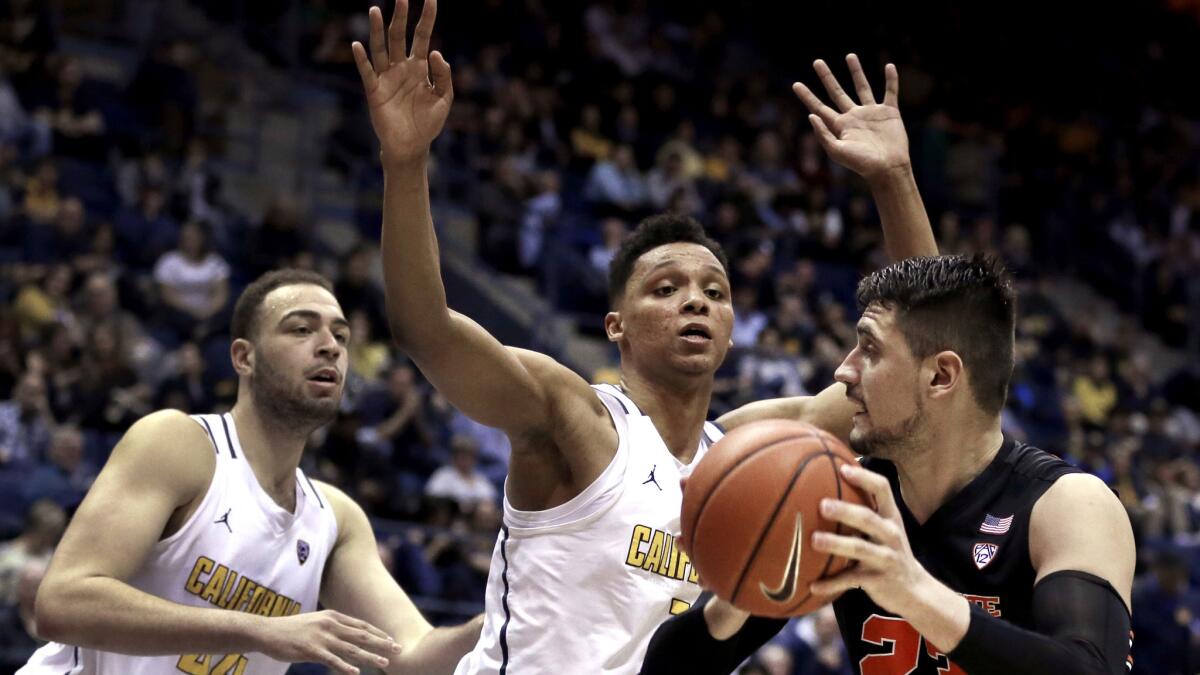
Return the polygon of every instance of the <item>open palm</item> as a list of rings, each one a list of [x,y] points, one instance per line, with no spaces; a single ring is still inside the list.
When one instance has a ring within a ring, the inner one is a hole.
[[[370,58],[362,44],[356,41],[351,45],[367,99],[372,125],[380,142],[384,162],[403,161],[424,156],[444,125],[453,99],[453,91],[449,64],[439,51],[428,52],[437,10],[436,0],[426,0],[414,33],[411,55],[406,51],[407,0],[397,0],[392,20],[385,34],[382,12],[377,6],[369,9],[370,29]]]
[[[885,94],[883,103],[877,103],[857,57],[851,53],[846,58],[860,103],[856,103],[842,88],[826,63],[818,59],[813,66],[838,111],[826,105],[805,84],[797,82],[793,86],[793,90],[811,112],[809,118],[822,145],[835,160],[863,177],[868,178],[894,168],[906,166],[909,161],[907,136],[897,105],[899,82],[898,74],[894,65],[888,64],[885,69]]]

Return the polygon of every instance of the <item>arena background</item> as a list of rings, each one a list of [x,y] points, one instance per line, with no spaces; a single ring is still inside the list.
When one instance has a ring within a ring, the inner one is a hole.
[[[718,2],[445,0],[434,40],[453,65],[457,98],[445,131],[433,147],[431,185],[451,303],[512,344],[546,351],[597,381],[614,377],[615,355],[600,335],[606,264],[622,234],[644,215],[670,208],[695,214],[728,249],[734,271],[737,347],[719,374],[713,415],[754,398],[818,391],[854,341],[853,284],[882,261],[878,223],[864,184],[826,159],[788,86],[793,80],[814,83],[810,62],[823,57],[844,77],[843,54],[856,51],[878,88],[884,62],[896,62],[916,173],[943,252],[993,251],[1003,256],[1020,282],[1019,360],[1005,414],[1006,431],[1085,467],[1118,489],[1139,537],[1139,572],[1134,591],[1135,673],[1195,673],[1200,667],[1200,275],[1200,115],[1194,65],[1200,62],[1200,2],[1073,3]],[[235,393],[226,332],[230,301],[249,280],[273,266],[311,267],[329,274],[354,328],[353,375],[339,420],[314,440],[303,467],[353,494],[374,518],[383,556],[402,585],[435,621],[459,621],[480,610],[508,449],[504,437],[457,414],[389,345],[378,277],[381,172],[348,43],[365,39],[367,2],[346,0],[0,0],[0,542],[0,648],[0,673],[14,670],[38,644],[28,633],[33,592],[59,531],[123,430],[152,409],[220,410]],[[849,673],[827,613],[794,623],[742,673]]]

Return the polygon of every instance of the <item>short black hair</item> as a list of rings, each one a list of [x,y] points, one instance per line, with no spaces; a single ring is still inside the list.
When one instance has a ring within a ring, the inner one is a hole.
[[[1016,295],[1011,278],[1000,261],[992,256],[977,254],[973,256],[950,255],[910,258],[876,271],[858,283],[856,298],[860,311],[875,303],[896,311],[896,322],[914,356],[920,360],[943,350],[955,351],[970,373],[971,390],[978,406],[987,414],[998,414],[1003,407],[1014,366],[1014,342]]]
[[[230,334],[232,339],[251,339],[257,329],[259,310],[268,294],[280,287],[299,284],[312,284],[333,293],[333,284],[323,275],[309,270],[286,268],[264,273],[244,289],[236,301],[231,322]]]
[[[679,242],[700,244],[711,251],[728,275],[729,271],[727,256],[718,242],[707,235],[702,225],[692,217],[674,213],[666,213],[645,218],[623,242],[610,264],[608,286],[610,303],[615,306],[622,298],[636,262],[644,253],[660,246]]]

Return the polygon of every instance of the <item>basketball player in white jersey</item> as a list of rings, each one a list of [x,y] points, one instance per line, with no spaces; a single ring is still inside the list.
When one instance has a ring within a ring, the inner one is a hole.
[[[611,312],[604,318],[607,335],[621,350],[622,385],[595,387],[546,355],[504,346],[479,325],[447,307],[430,213],[426,169],[429,147],[442,128],[453,99],[450,66],[441,53],[428,51],[438,2],[426,0],[409,56],[406,43],[407,2],[399,0],[388,30],[378,8],[370,9],[370,53],[358,42],[352,46],[381,150],[385,181],[382,244],[389,320],[396,340],[438,390],[474,420],[503,429],[512,441],[511,465],[505,487],[504,522],[494,552],[487,590],[485,623],[478,646],[458,665],[458,674],[636,673],[654,629],[672,614],[686,610],[701,594],[693,568],[674,542],[679,532],[680,480],[722,432],[707,420],[714,374],[729,348],[733,320],[726,257],[691,218],[667,215],[649,219],[632,234],[614,260],[610,274]],[[889,66],[885,104],[866,100],[827,120],[810,118],[820,138],[836,159],[867,178],[877,199],[892,257],[937,253],[911,172],[905,133],[896,107],[897,75]],[[811,421],[846,436],[854,410],[839,384],[809,400],[755,405],[735,413],[740,420],[783,415]],[[848,59],[861,95],[871,92],[856,58]],[[822,62],[817,68],[827,87],[837,82]]]
[[[230,414],[190,416],[167,409],[138,420],[123,437],[70,523],[38,593],[36,611],[38,634],[54,641],[36,652],[20,674],[146,675],[179,672],[212,675],[283,675],[290,662],[317,661],[341,673],[358,673],[355,663],[387,668],[388,673],[448,672],[478,638],[480,619],[451,629],[432,629],[382,565],[365,512],[339,490],[308,478],[298,467],[309,434],[335,417],[347,369],[349,326],[327,280],[311,271],[285,270],[265,274],[240,295],[232,321],[232,360],[239,377],[238,399]]]

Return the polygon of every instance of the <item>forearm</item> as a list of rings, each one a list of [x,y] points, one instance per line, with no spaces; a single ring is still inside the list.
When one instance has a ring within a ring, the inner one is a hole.
[[[659,627],[652,638],[639,675],[664,675],[685,672],[695,675],[729,675],[747,658],[779,632],[788,621],[781,619],[771,619],[752,616],[718,600],[702,599],[697,605],[682,614],[670,618]]]
[[[484,618],[480,615],[465,623],[457,626],[436,628],[426,633],[416,645],[410,647],[406,645],[401,655],[392,661],[392,665],[386,671],[391,675],[453,673],[460,659],[472,649],[478,641]]]
[[[438,245],[433,226],[429,199],[426,158],[384,164],[383,228],[381,242],[388,319],[395,338],[402,346],[424,339],[436,339],[450,318],[441,276]]]
[[[241,612],[185,606],[143,592],[115,579],[95,577],[70,583],[65,589],[60,585],[51,585],[39,591],[36,608],[39,637],[78,646],[131,655],[161,655],[187,653],[217,653],[258,651],[259,647],[256,632],[265,618]]]
[[[921,197],[910,164],[906,166],[888,170],[868,179],[883,229],[886,253],[891,260],[897,261],[916,256],[935,256],[938,251],[932,228]]]

